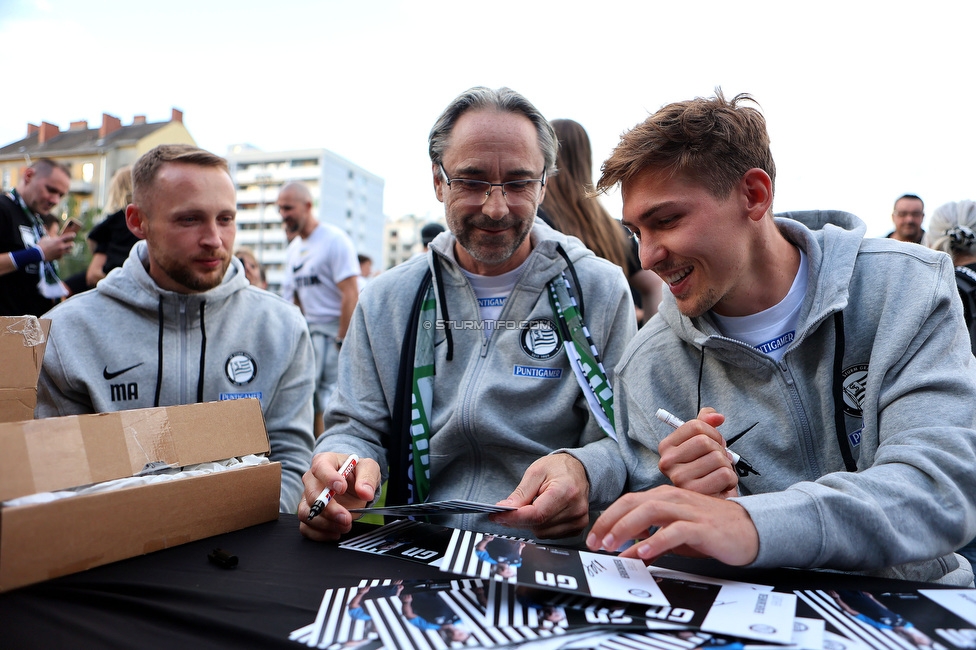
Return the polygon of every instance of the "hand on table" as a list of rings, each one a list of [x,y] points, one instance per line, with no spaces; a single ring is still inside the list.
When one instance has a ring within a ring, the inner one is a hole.
[[[534,535],[539,538],[568,537],[579,533],[589,524],[589,484],[582,463],[569,453],[557,453],[542,457],[529,466],[519,484],[507,499],[499,501],[498,505],[516,506],[518,510],[490,515],[491,521],[508,526],[531,529]]]
[[[304,491],[303,498],[298,507],[297,515],[300,522],[300,531],[304,536],[317,541],[334,541],[351,529],[353,517],[347,508],[360,508],[372,501],[381,479],[380,467],[373,459],[361,458],[347,480],[341,476],[339,469],[349,455],[327,452],[314,455],[310,469],[303,475]],[[328,486],[337,493],[318,516],[308,521],[311,505]]]
[[[753,562],[758,555],[759,545],[758,533],[747,511],[736,502],[671,486],[660,486],[644,492],[630,493],[620,498],[602,514],[594,525],[586,543],[591,550],[615,550],[628,540],[642,539],[621,554],[626,557],[638,557],[646,561],[652,561],[668,552],[695,557],[711,557],[730,565],[741,566]],[[649,528],[660,527],[653,535],[647,537]]]

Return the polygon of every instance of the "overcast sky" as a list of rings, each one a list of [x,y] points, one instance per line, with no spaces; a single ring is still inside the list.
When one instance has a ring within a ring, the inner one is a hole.
[[[223,155],[231,144],[246,142],[267,151],[325,147],[385,179],[385,214],[442,215],[432,189],[426,137],[437,115],[457,94],[474,85],[509,86],[525,95],[549,118],[573,118],[585,126],[593,142],[596,169],[624,132],[666,103],[711,94],[717,85],[729,96],[745,91],[757,98],[768,121],[777,168],[776,210],[844,209],[867,221],[869,236],[888,231],[892,202],[902,193],[920,194],[929,213],[944,202],[976,197],[976,35],[976,2],[768,2],[764,0],[697,2],[531,0],[478,2],[421,0],[220,1],[0,0],[0,55],[6,72],[0,110],[0,145],[24,138],[28,122],[49,121],[66,129],[71,121],[86,120],[96,128],[104,111],[130,124],[134,115],[146,115],[149,122],[168,120],[172,106],[183,110],[185,125],[200,146]],[[605,200],[619,217],[619,197]]]

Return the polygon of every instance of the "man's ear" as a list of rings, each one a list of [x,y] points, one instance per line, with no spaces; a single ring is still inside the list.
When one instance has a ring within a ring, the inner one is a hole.
[[[772,206],[773,196],[772,182],[768,174],[760,168],[752,168],[745,173],[740,182],[740,190],[744,206],[748,213],[750,219],[757,221],[767,214]]]
[[[448,188],[443,176],[440,171],[440,165],[432,163],[433,184],[435,190],[435,194],[438,200],[443,203],[445,199],[444,195]]]
[[[126,224],[129,229],[134,235],[140,239],[146,239],[144,225],[145,215],[137,205],[133,204],[128,204],[125,213]]]

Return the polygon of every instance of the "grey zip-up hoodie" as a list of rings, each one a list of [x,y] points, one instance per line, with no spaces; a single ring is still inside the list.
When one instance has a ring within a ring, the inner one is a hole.
[[[976,534],[976,369],[948,256],[923,247],[880,239],[864,239],[864,224],[851,214],[836,212],[806,212],[781,215],[776,221],[782,233],[809,256],[808,285],[794,337],[780,363],[747,345],[721,336],[708,316],[692,319],[681,315],[671,294],[666,295],[658,315],[643,328],[627,350],[617,372],[618,429],[633,491],[667,482],[658,470],[658,443],[672,430],[654,417],[660,407],[686,419],[694,418],[699,406],[712,406],[727,417],[720,430],[727,439],[758,423],[730,446],[762,475],[741,477],[739,503],[748,511],[759,532],[760,550],[753,567],[817,567],[969,586],[973,577],[967,561],[951,552]],[[844,411],[842,439],[856,465],[856,471],[846,471],[837,432],[837,409]]]
[[[590,503],[596,507],[610,502],[621,493],[626,474],[615,442],[604,433],[591,415],[561,345],[549,355],[530,353],[524,343],[525,324],[539,320],[554,321],[546,283],[568,268],[556,245],[563,247],[578,274],[587,325],[609,374],[637,328],[633,302],[621,269],[589,252],[578,239],[558,233],[537,219],[530,234],[534,246],[498,320],[507,324],[488,339],[478,325],[482,322],[474,290],[453,259],[454,236],[445,231],[432,242],[429,255],[413,259],[379,275],[363,290],[341,353],[338,387],[326,417],[326,431],[316,442],[316,452],[354,453],[377,460],[386,473],[389,438],[401,348],[416,293],[435,254],[441,267],[447,309],[444,313],[434,279],[438,305],[437,318],[453,321],[450,344],[443,329],[436,332],[431,447],[431,500],[464,499],[493,503],[509,496],[532,461],[564,447],[585,465],[590,484]],[[520,535],[520,531],[493,525],[484,517],[463,516],[436,521],[445,525]],[[447,361],[448,348],[453,347],[453,360]]]
[[[138,242],[121,268],[112,271],[94,289],[71,298],[44,315],[53,321],[38,385],[37,417],[95,413],[252,397],[260,399],[271,447],[270,460],[282,462],[281,512],[295,512],[303,490],[302,475],[310,466],[313,437],[312,393],[314,384],[313,354],[306,322],[296,306],[268,292],[250,286],[238,259],[234,258],[221,284],[205,293],[181,294],[160,289],[147,273],[148,254],[145,242]]]

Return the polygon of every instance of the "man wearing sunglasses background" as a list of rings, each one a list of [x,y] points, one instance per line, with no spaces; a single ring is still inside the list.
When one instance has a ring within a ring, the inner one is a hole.
[[[458,499],[515,506],[517,510],[498,515],[463,515],[437,523],[486,531],[552,537],[576,536],[588,523],[588,512],[615,499],[624,487],[623,469],[612,433],[612,398],[607,375],[636,329],[632,301],[621,269],[593,255],[579,241],[556,232],[535,217],[549,176],[555,173],[556,142],[552,127],[530,102],[512,90],[477,88],[464,92],[443,112],[430,133],[429,150],[435,195],[444,203],[448,229],[431,242],[429,253],[382,273],[361,296],[340,357],[339,381],[311,469],[305,476],[306,502],[299,507],[302,533],[313,539],[334,539],[351,528],[350,508],[371,502],[388,475],[387,505]],[[319,516],[307,521],[310,502],[330,486],[340,493]],[[337,470],[352,452],[362,459],[346,482]],[[578,377],[569,356],[582,358]],[[583,302],[581,319],[572,302]]]

